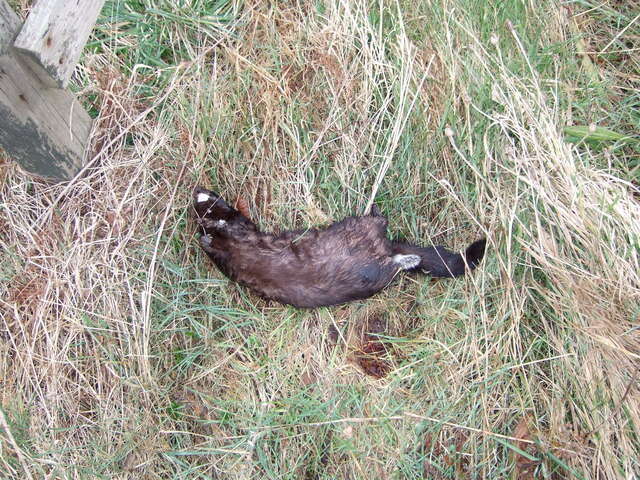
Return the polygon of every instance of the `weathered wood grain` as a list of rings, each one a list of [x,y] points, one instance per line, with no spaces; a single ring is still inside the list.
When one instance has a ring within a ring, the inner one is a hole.
[[[58,88],[45,88],[37,77],[33,73],[28,59],[11,47],[10,43],[20,27],[20,21],[4,0],[0,0],[0,52],[4,52],[0,56],[0,144],[13,159],[29,172],[64,180],[72,178],[83,165],[83,158],[91,127],[91,119],[71,93]]]
[[[49,85],[53,78],[59,87],[66,88],[99,13],[105,0],[37,0],[30,12],[14,43],[15,48],[32,58],[43,70],[38,73],[44,83]]]
[[[11,8],[5,0],[0,0],[0,55],[5,53],[11,44],[20,26],[20,21],[18,16]]]

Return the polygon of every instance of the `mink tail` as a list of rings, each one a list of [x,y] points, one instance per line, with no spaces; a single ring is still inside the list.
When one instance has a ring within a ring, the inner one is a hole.
[[[451,278],[463,275],[467,269],[472,270],[479,264],[485,254],[486,239],[482,239],[473,243],[467,248],[463,254],[453,252],[442,246],[428,247],[422,247],[405,242],[395,241],[392,244],[393,254],[416,255],[421,256],[421,263],[412,270],[420,271],[433,277],[447,277]]]

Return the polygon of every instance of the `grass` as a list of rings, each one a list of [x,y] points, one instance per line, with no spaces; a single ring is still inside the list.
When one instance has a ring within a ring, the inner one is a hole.
[[[183,2],[108,0],[76,73],[74,89],[97,120],[87,173],[71,183],[55,185],[26,174],[10,161],[0,164],[0,379],[0,478],[381,478],[634,478],[640,474],[638,363],[640,352],[640,206],[638,202],[638,36],[637,2],[407,2]],[[371,300],[310,311],[266,303],[223,277],[198,248],[189,201],[194,185],[210,186],[232,201],[240,198],[263,228],[307,227],[365,211],[373,199],[389,217],[391,234],[460,249],[482,234],[489,239],[488,257],[474,274],[451,282],[405,277]],[[370,332],[384,342],[389,374],[379,379],[364,374],[355,361]]]

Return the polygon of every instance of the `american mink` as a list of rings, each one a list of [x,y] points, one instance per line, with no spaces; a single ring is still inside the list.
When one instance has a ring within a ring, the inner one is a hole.
[[[471,244],[462,255],[448,250],[441,246],[423,247],[400,241],[391,241],[386,237],[387,221],[374,204],[370,215],[348,217],[324,229],[297,230],[274,234],[259,231],[256,225],[213,192],[202,188],[196,188],[194,192],[194,205],[203,234],[200,238],[201,247],[228,278],[248,287],[262,297],[298,307],[314,307],[334,305],[369,297],[386,287],[401,270],[420,271],[433,277],[456,277],[477,266],[484,254],[486,240],[482,239]]]

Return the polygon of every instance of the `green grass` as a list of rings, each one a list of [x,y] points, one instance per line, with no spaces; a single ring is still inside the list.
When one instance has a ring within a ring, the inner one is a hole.
[[[632,478],[640,473],[640,405],[636,389],[640,334],[638,328],[640,208],[638,204],[638,37],[637,2],[405,2],[183,2],[108,0],[75,77],[75,89],[96,118],[96,159],[85,176],[70,185],[51,185],[29,176],[9,162],[0,165],[0,377],[1,381],[0,478],[271,478],[275,479],[420,478]],[[435,283],[424,277],[402,277],[374,299],[310,311],[267,303],[220,275],[200,250],[189,205],[194,185],[211,187],[230,200],[244,199],[257,223],[268,230],[321,225],[364,210],[374,200],[389,218],[391,235],[461,249],[480,235],[489,238],[488,255],[474,275]],[[382,380],[365,375],[354,361],[369,325],[382,323],[391,371]]]

